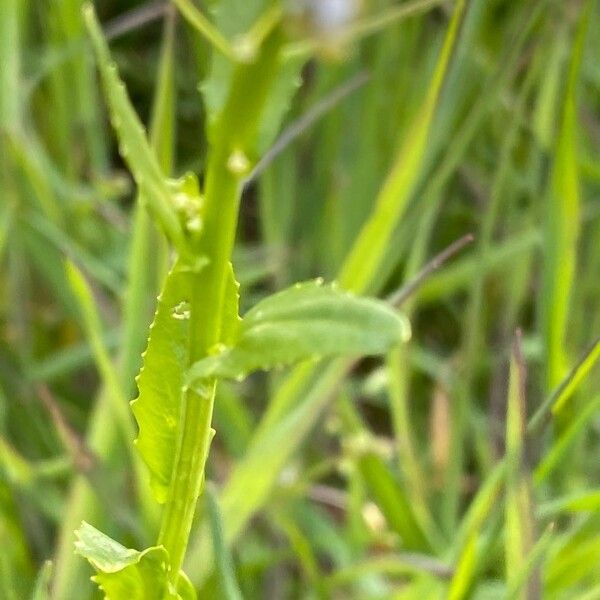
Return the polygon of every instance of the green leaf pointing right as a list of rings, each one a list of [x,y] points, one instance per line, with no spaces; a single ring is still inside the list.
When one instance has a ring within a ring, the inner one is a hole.
[[[311,358],[342,356],[376,355],[386,352],[390,347],[408,340],[410,336],[410,327],[407,319],[382,301],[354,296],[332,285],[323,286],[319,281],[295,285],[260,302],[247,313],[241,324],[236,343],[216,356],[210,356],[195,363],[188,372],[188,385],[200,379],[215,377],[238,379],[255,370],[287,365]]]

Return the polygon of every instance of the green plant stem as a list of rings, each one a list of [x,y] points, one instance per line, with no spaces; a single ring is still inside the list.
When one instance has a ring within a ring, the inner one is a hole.
[[[233,249],[243,182],[251,165],[247,156],[253,144],[261,112],[278,63],[280,41],[278,33],[274,33],[266,41],[255,63],[238,66],[234,74],[227,102],[209,137],[214,137],[206,174],[204,230],[196,249],[197,255],[209,258],[209,264],[196,276],[191,301],[189,361],[190,365],[207,355],[213,346],[220,341],[227,271]],[[201,491],[210,442],[213,432],[211,425],[216,385],[215,379],[205,381],[201,389],[187,389],[184,395],[178,446],[170,490],[157,543],[164,545],[170,556],[172,577],[176,580],[184,559],[197,501]]]
[[[227,168],[227,156],[223,154],[213,158],[208,167],[206,195],[207,203],[205,242],[201,246],[211,262],[196,279],[191,300],[191,329],[189,355],[191,364],[206,355],[211,347],[218,342],[221,328],[221,319],[227,263],[233,248],[241,190],[241,178]],[[177,574],[182,564],[193,520],[197,498],[200,494],[212,431],[211,425],[216,384],[214,379],[207,382],[201,391],[188,389],[184,396],[181,419],[181,434],[170,491],[158,540],[169,552],[173,573]]]
[[[206,393],[200,394],[190,390],[185,396],[182,411],[182,429],[180,443],[176,459],[169,498],[166,505],[158,542],[166,548],[170,556],[173,579],[177,578],[183,561],[192,524],[197,500],[200,494],[204,476],[204,471],[212,432],[211,425],[214,401],[215,383],[213,380],[206,388]]]

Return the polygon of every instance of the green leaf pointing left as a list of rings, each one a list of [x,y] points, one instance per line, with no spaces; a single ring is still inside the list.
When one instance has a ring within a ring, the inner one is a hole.
[[[147,349],[143,355],[143,365],[137,380],[139,396],[131,405],[140,430],[135,444],[150,472],[152,489],[158,503],[164,503],[167,499],[177,442],[177,431],[182,395],[183,376],[187,366],[189,327],[189,306],[193,274],[176,265],[167,277],[164,287],[158,299],[158,305],[150,331]]]
[[[167,551],[161,546],[152,547],[143,551],[128,549],[88,524],[84,522],[76,532],[77,539],[75,546],[78,553],[88,560],[98,573],[92,578],[99,586],[109,600],[161,600],[182,598],[179,594],[169,591],[168,577],[169,559]]]

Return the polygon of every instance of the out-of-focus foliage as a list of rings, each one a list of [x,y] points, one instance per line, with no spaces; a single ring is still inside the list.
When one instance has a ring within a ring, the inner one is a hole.
[[[271,293],[320,276],[345,288],[386,298],[415,278],[430,259],[467,232],[476,240],[422,280],[401,306],[411,320],[412,340],[381,359],[330,358],[220,384],[215,405],[215,436],[208,465],[209,493],[200,502],[185,569],[200,598],[600,598],[599,414],[600,260],[600,6],[591,0],[467,0],[463,1],[321,0],[180,0],[169,3],[98,0],[94,3],[112,54],[150,143],[120,150],[107,115],[128,108],[117,94],[107,103],[82,15],[82,1],[0,0],[0,540],[0,598],[93,598],[92,570],[72,549],[82,519],[121,542],[118,552],[136,578],[155,553],[158,516],[144,470],[132,447],[136,429],[126,402],[138,395],[135,380],[161,284],[171,264],[163,230],[183,249],[185,220],[165,209],[164,196],[176,190],[201,203],[191,171],[203,187],[207,150],[220,136],[218,116],[232,75],[231,59],[248,58],[270,19],[283,19],[285,64],[271,90],[254,142],[260,171],[245,184],[233,264],[241,289],[241,316]],[[335,318],[362,332],[360,305],[343,298]],[[309,332],[323,314],[292,303]],[[136,193],[139,164],[160,182]],[[391,309],[381,309],[376,327],[399,326]],[[240,372],[272,363],[271,348]],[[328,356],[348,353],[327,340]]]

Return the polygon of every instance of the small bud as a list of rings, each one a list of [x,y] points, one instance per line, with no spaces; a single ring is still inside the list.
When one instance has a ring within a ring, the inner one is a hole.
[[[253,39],[247,35],[240,35],[233,41],[233,52],[238,60],[243,63],[251,63],[256,57],[258,49]]]
[[[203,219],[199,216],[195,216],[187,220],[186,225],[186,229],[191,233],[198,233],[202,230],[203,226]]]
[[[365,523],[373,533],[380,533],[386,528],[386,521],[384,516],[378,506],[372,502],[367,502],[362,509],[362,516]]]
[[[242,176],[248,173],[250,169],[250,162],[248,158],[244,152],[240,150],[235,150],[229,157],[227,163],[227,167],[231,173],[238,176]]]

